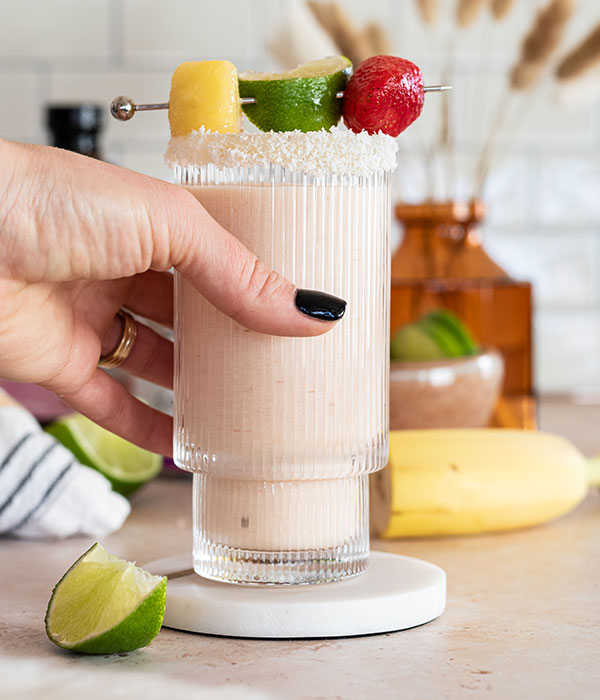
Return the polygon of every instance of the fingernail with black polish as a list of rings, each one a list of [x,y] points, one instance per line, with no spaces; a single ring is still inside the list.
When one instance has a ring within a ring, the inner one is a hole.
[[[346,303],[343,299],[321,292],[313,290],[301,289],[296,290],[295,304],[302,313],[314,318],[325,321],[335,321],[341,319],[345,313]]]

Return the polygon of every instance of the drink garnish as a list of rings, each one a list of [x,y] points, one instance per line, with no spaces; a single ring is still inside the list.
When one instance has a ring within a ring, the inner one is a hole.
[[[351,64],[345,56],[335,56],[305,64],[285,73],[260,73],[248,71],[237,76],[236,68],[229,61],[198,61],[181,64],[173,75],[170,102],[136,105],[130,97],[120,96],[112,101],[110,110],[113,117],[122,121],[130,120],[137,111],[168,109],[172,136],[183,136],[202,129],[205,133],[236,133],[240,131],[240,109],[262,131],[316,131],[336,126],[343,112],[345,124],[355,132],[365,131],[369,134],[379,132],[396,136],[414,121],[422,110],[425,92],[449,90],[449,86],[438,85],[424,86],[421,71],[414,63],[394,56],[375,56],[363,62],[348,82]]]

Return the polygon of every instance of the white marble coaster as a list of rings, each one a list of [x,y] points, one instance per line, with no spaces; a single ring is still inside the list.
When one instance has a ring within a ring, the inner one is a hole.
[[[444,611],[446,599],[446,576],[442,568],[415,558],[373,551],[367,571],[359,576],[334,583],[296,586],[252,586],[223,583],[202,578],[194,573],[168,581],[164,625],[176,629],[213,635],[256,638],[311,638],[352,636],[397,631],[426,623],[438,617]],[[159,559],[143,566],[153,574],[166,574],[192,568],[190,553]]]

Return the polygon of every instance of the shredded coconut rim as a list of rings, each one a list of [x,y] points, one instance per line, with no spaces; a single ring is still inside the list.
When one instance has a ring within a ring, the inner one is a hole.
[[[369,176],[380,171],[392,171],[396,166],[397,142],[391,136],[381,133],[370,135],[365,132],[357,133],[337,126],[327,130],[304,132],[299,131],[281,132],[218,134],[199,130],[188,135],[171,138],[165,156],[165,161],[171,168],[177,165],[185,167],[213,164],[220,168],[274,164],[295,171],[315,175],[323,175],[328,173]]]

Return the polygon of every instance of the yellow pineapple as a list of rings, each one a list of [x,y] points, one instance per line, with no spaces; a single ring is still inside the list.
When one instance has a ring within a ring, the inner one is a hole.
[[[211,61],[195,61],[182,63],[176,69],[172,77],[169,104],[169,119],[172,136],[182,136],[201,128],[220,133],[235,133],[240,131],[241,112],[238,85],[238,77],[236,67],[229,61],[215,60]]]

